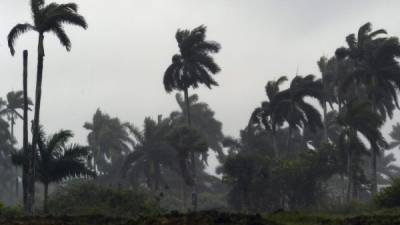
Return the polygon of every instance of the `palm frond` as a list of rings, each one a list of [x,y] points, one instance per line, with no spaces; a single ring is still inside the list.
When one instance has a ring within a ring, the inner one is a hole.
[[[30,24],[27,23],[23,24],[18,24],[14,27],[13,27],[8,36],[8,45],[12,56],[13,55],[15,54],[15,50],[14,46],[16,41],[21,34],[22,36],[22,34],[32,30],[35,30],[33,26]],[[34,1],[36,0],[31,0]]]
[[[56,35],[60,41],[61,44],[65,47],[67,51],[70,51],[71,49],[71,42],[69,38],[64,29],[60,26],[53,26],[51,29]]]

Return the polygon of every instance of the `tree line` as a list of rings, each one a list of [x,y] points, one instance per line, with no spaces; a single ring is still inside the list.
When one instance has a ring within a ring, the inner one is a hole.
[[[189,91],[203,85],[209,88],[219,86],[214,77],[221,69],[212,56],[221,50],[219,42],[207,40],[206,35],[207,28],[203,25],[190,30],[177,30],[175,37],[180,52],[174,56],[163,77],[163,85],[166,92],[179,91],[176,97],[179,109],[166,117],[160,116],[156,119],[146,118],[142,128],[97,110],[90,122],[86,122],[83,127],[88,130],[88,147],[68,143],[73,136],[72,131],[62,130],[48,137],[40,120],[40,114],[44,60],[44,33],[54,33],[67,50],[71,50],[71,42],[64,29],[63,24],[75,25],[87,29],[87,24],[75,3],[61,4],[55,3],[45,4],[45,0],[30,0],[33,24],[17,24],[8,34],[8,42],[11,54],[15,54],[15,42],[20,35],[28,31],[36,31],[38,35],[37,67],[35,101],[34,106],[26,94],[27,52],[24,52],[24,91],[10,92],[5,105],[9,123],[0,119],[0,129],[5,131],[1,140],[3,172],[11,173],[12,164],[22,167],[23,204],[26,213],[33,214],[35,199],[35,182],[39,180],[44,186],[44,212],[47,212],[47,201],[50,184],[75,178],[92,177],[99,184],[130,188],[145,188],[158,199],[172,205],[175,200],[185,209],[197,210],[204,200],[205,193],[226,195],[230,208],[243,211],[269,211],[279,209],[295,209],[321,205],[334,199],[341,203],[369,199],[377,193],[378,185],[388,181],[384,175],[396,176],[400,169],[390,164],[394,161],[393,155],[384,156],[384,150],[397,146],[400,139],[400,125],[394,126],[391,136],[395,141],[390,143],[382,136],[381,128],[387,119],[391,119],[395,110],[399,108],[397,93],[400,87],[400,67],[397,60],[400,53],[398,37],[389,36],[385,30],[373,30],[370,23],[361,26],[357,33],[346,36],[347,47],[339,47],[331,58],[323,57],[317,62],[322,75],[320,79],[313,75],[301,76],[297,74],[289,83],[289,87],[282,90],[281,85],[289,80],[286,76],[267,82],[265,89],[267,99],[256,108],[249,119],[249,124],[240,133],[240,138],[225,137],[222,132],[222,123],[215,119],[213,111],[195,95],[190,95]],[[220,163],[218,171],[223,177],[222,181],[205,172],[209,149],[214,150]],[[14,126],[16,118],[23,118],[23,150],[15,151]],[[32,105],[34,112],[31,143],[28,143],[28,110]],[[19,174],[14,172],[16,190],[18,194]]]

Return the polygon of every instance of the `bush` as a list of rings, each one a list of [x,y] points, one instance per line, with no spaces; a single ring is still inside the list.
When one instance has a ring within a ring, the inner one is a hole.
[[[377,206],[383,208],[387,208],[400,207],[400,178],[399,180],[398,178],[393,180],[392,186],[386,188],[376,195],[375,199],[374,200]]]
[[[71,183],[65,187],[61,187],[50,196],[49,205],[50,214],[57,215],[101,215],[115,217],[134,217],[140,215],[150,215],[161,212],[155,199],[151,198],[149,194],[143,191],[139,190],[118,189],[99,186],[93,183]]]
[[[4,206],[0,201],[0,217],[5,218],[15,218],[23,216],[23,212],[22,208],[18,206],[19,207],[8,207]]]

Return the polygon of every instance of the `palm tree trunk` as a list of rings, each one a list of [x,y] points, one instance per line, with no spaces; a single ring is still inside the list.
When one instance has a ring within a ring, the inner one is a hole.
[[[197,209],[197,193],[196,170],[196,157],[195,152],[191,151],[190,152],[192,171],[193,184],[192,197],[192,202],[193,210],[196,211]],[[186,107],[187,115],[187,122],[189,127],[191,127],[191,117],[190,106],[188,89],[187,87],[184,91]]]
[[[350,149],[348,152],[348,160],[347,164],[348,178],[347,197],[347,202],[350,203],[351,199],[352,201],[353,187],[353,179],[352,162],[352,154]]]
[[[279,156],[279,152],[277,143],[276,134],[277,133],[273,132],[272,137],[272,143],[275,156],[277,159]]]
[[[35,108],[33,126],[32,148],[30,160],[29,187],[29,194],[28,199],[29,213],[33,215],[33,211],[35,196],[35,186],[34,188],[35,180],[35,159],[36,149],[38,141],[39,135],[38,136],[39,130],[39,126],[40,122],[39,120],[40,116],[41,94],[43,70],[44,52],[44,48],[43,43],[44,39],[44,35],[41,33],[39,34],[38,53],[37,78],[36,85]]]
[[[371,147],[372,153],[371,151],[372,158],[371,156],[372,170],[372,180],[371,178],[372,185],[371,189],[372,187],[371,193],[372,191],[372,196],[374,196],[376,195],[378,190],[377,177],[377,156],[379,149],[377,149],[373,147],[372,149]],[[376,104],[375,98],[374,97],[372,102],[373,106],[373,110],[376,114],[377,113]]]
[[[16,201],[17,203],[19,198],[19,194],[18,177],[18,166],[15,166],[15,191],[16,197]],[[12,111],[11,116],[11,124],[10,131],[12,140],[14,141],[15,137],[14,139],[14,129],[15,121],[14,114]]]
[[[372,191],[371,189],[373,197],[374,196],[376,195],[378,190],[377,179],[377,154],[375,149],[372,149]]]
[[[44,198],[43,207],[43,211],[46,215],[48,212],[48,185],[49,187],[48,183],[44,183]]]
[[[276,132],[275,117],[276,116],[272,115],[272,122],[271,120],[272,128],[272,142],[274,153],[276,158],[279,157],[279,152],[277,143],[276,134]]]
[[[23,96],[24,100],[23,113],[23,147],[24,155],[27,159],[29,154],[28,143],[28,93],[27,95],[28,89],[28,73],[27,69],[28,65],[28,52],[26,49],[23,53]],[[28,182],[27,178],[28,172],[28,166],[25,162],[23,165],[22,186],[23,184],[23,203],[25,212],[29,212],[29,208],[27,203],[28,189]]]
[[[287,145],[287,155],[289,156],[291,152],[292,152],[290,148],[291,148],[291,140],[292,132],[292,128],[289,124],[288,130]]]
[[[324,101],[323,106],[323,121],[324,125],[323,123],[324,127],[324,141],[327,142],[328,142],[329,139],[328,136],[327,119],[326,121],[327,115],[327,105],[326,101]]]

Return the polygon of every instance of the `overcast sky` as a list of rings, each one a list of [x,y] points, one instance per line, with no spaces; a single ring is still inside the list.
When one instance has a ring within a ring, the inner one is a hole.
[[[73,44],[71,53],[66,51],[52,34],[47,35],[45,41],[46,56],[45,60],[41,120],[49,134],[60,129],[71,129],[76,134],[75,142],[86,143],[87,132],[82,126],[85,121],[90,121],[94,112],[98,108],[122,120],[141,125],[145,115],[155,118],[159,114],[168,115],[171,111],[177,109],[174,94],[167,94],[164,90],[162,82],[163,73],[171,61],[171,56],[178,51],[174,36],[177,28],[193,28],[204,23],[208,27],[207,38],[220,42],[223,50],[215,57],[223,71],[215,77],[221,86],[210,90],[202,87],[194,91],[215,110],[217,119],[223,122],[225,134],[235,136],[246,124],[252,110],[265,98],[264,87],[267,81],[283,75],[293,77],[298,67],[299,74],[319,74],[316,62],[322,55],[331,56],[336,48],[343,45],[345,36],[357,30],[359,26],[369,21],[373,23],[374,28],[385,28],[392,35],[400,36],[400,0],[329,0],[154,0],[74,0],[80,7],[80,13],[85,16],[89,24],[89,29],[85,31],[78,28],[66,26]],[[16,57],[11,57],[7,46],[6,37],[11,28],[18,22],[31,22],[29,0],[0,0],[0,96],[12,90],[20,90],[22,86],[22,49],[30,50],[30,95],[33,96],[35,77],[37,36],[33,33],[22,37],[16,44],[17,53]]]

